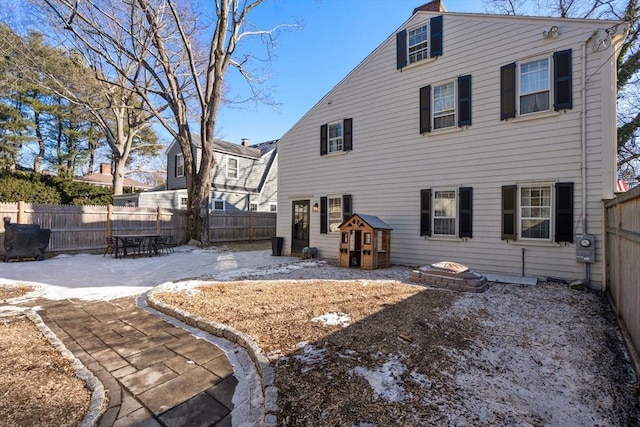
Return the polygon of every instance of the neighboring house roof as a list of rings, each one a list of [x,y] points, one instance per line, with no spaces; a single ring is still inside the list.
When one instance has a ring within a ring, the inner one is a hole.
[[[82,176],[77,176],[73,178],[73,181],[78,182],[83,182],[98,186],[111,187],[113,183],[113,177],[111,173],[111,169],[109,164],[100,164],[100,173],[92,173]],[[150,185],[134,180],[125,177],[122,184],[126,187],[131,187],[137,189],[147,190],[153,188]]]
[[[251,145],[242,145],[219,139],[214,139],[213,146],[215,152],[220,152],[237,156],[258,159],[275,148],[276,144],[279,140],[273,140]],[[200,135],[194,133],[192,143],[196,148],[201,149],[201,142]],[[176,142],[175,139],[166,150],[168,153]]]
[[[94,173],[83,176],[74,177],[72,181],[79,182],[85,182],[94,185],[100,186],[111,187],[113,178],[111,174]],[[123,185],[126,187],[133,187],[137,189],[150,189],[153,187],[149,185],[138,181],[136,181],[128,178],[124,178]]]

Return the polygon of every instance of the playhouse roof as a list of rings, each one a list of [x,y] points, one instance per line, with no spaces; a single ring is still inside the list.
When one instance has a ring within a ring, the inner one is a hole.
[[[393,230],[390,226],[376,216],[371,215],[354,213],[345,221],[339,226],[340,229],[354,217],[359,217],[363,221],[370,227],[374,229],[380,229]]]

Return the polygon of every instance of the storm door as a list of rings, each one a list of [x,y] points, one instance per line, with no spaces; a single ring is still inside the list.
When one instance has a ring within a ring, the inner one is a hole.
[[[309,246],[309,218],[310,200],[303,200],[301,201],[293,201],[292,206],[293,206],[292,219],[292,230],[291,251],[292,255],[297,254],[302,254],[302,248]]]

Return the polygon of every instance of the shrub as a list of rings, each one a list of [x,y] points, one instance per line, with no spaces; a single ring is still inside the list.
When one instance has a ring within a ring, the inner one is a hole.
[[[53,176],[46,176],[25,172],[17,172],[5,171],[0,173],[0,202],[13,203],[20,201],[31,203],[85,205],[107,205],[112,203],[112,188],[96,186],[86,183],[77,182]]]
[[[41,182],[35,182],[12,176],[0,176],[0,201],[8,203],[16,203],[20,201],[24,201],[30,203],[57,204],[61,204],[61,198],[59,193],[55,187],[50,187]]]

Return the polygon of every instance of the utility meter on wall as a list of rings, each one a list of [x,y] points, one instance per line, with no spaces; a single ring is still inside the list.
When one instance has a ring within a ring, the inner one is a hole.
[[[586,263],[591,263],[595,262],[595,239],[593,235],[582,234],[584,235],[576,235],[576,261]]]

